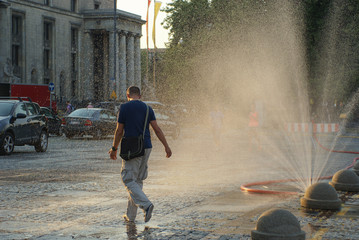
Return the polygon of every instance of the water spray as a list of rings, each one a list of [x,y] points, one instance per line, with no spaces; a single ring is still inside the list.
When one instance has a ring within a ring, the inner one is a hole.
[[[241,185],[240,189],[245,192],[255,193],[270,194],[279,194],[292,195],[296,195],[300,193],[298,192],[284,191],[282,191],[264,190],[252,188],[250,187],[261,185],[267,185],[277,183],[281,183],[299,181],[296,179],[285,179],[281,180],[273,180],[257,182],[249,183]],[[354,159],[352,164],[346,167],[345,169],[349,169],[352,168],[359,158],[359,157],[358,157]],[[334,176],[323,176],[325,177],[320,177],[319,180],[331,179]]]
[[[263,190],[259,189],[252,188],[250,187],[261,185],[267,185],[277,183],[294,182],[299,180],[295,179],[284,179],[282,180],[273,180],[257,182],[249,183],[241,185],[240,189],[245,192],[255,193],[270,194],[280,194],[291,195],[295,195],[299,194],[298,192],[284,191]],[[320,147],[327,151],[339,153],[359,154],[359,152],[349,151],[341,151],[327,148],[322,145],[317,138],[315,133],[313,131],[313,134],[314,138]],[[349,169],[356,165],[358,169],[353,171],[355,171],[359,172],[359,163],[357,163],[357,160],[359,160],[359,157],[355,158],[354,157],[353,163],[345,168],[345,169]],[[326,176],[318,178],[318,180],[330,179],[334,176]]]

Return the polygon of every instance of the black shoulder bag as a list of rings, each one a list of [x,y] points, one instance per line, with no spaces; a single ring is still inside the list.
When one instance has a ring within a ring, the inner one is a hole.
[[[122,137],[121,144],[120,157],[125,160],[127,161],[137,157],[143,156],[145,151],[144,146],[144,138],[149,111],[149,108],[146,104],[147,109],[146,114],[144,125],[143,134],[137,137]]]

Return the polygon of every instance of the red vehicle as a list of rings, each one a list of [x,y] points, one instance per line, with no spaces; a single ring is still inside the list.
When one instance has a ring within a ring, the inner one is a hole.
[[[32,101],[37,103],[42,107],[44,107],[52,108],[55,111],[57,111],[57,106],[55,98],[55,95],[51,94],[50,89],[49,91],[49,86],[45,84],[22,84],[4,83],[0,83],[0,96],[5,97],[30,97]],[[50,101],[51,103],[51,107],[50,106]]]

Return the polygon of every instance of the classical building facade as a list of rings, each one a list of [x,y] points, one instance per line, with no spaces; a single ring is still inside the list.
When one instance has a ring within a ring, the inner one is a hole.
[[[0,0],[0,82],[36,84],[55,83],[55,93],[59,101],[72,100],[91,100],[100,101],[107,100],[116,93],[117,99],[121,100],[125,99],[125,89],[131,85],[141,85],[141,63],[140,44],[141,30],[144,23],[140,16],[119,10],[114,11],[114,0]]]

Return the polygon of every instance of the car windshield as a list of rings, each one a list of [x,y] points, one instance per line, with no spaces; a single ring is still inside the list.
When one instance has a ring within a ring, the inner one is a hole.
[[[14,103],[6,102],[1,102],[0,105],[0,116],[9,116],[14,105]]]
[[[68,115],[71,117],[93,117],[96,112],[97,111],[93,109],[83,108],[84,109],[80,109],[76,110]]]

